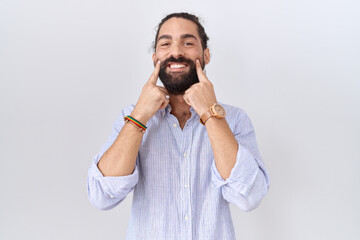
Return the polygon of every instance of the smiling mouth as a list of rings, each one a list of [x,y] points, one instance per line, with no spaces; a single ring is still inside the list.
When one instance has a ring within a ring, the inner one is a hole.
[[[168,68],[173,72],[182,71],[186,69],[188,65],[187,64],[179,63],[170,63],[169,65],[168,63]]]

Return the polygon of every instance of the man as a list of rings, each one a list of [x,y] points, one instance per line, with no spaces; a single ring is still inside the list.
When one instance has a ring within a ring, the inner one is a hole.
[[[130,221],[128,226],[127,239],[204,239],[208,240],[235,239],[235,234],[228,203],[234,203],[246,212],[257,207],[268,190],[269,184],[268,176],[257,146],[254,130],[250,120],[244,111],[232,106],[218,103],[211,83],[203,71],[204,66],[210,62],[210,54],[207,45],[208,38],[197,17],[187,13],[175,13],[167,16],[160,22],[156,36],[152,59],[155,67],[154,71],[143,88],[137,104],[124,109],[119,119],[115,122],[113,132],[90,167],[88,175],[88,192],[91,203],[101,209],[111,209],[120,203],[130,191],[134,190]],[[159,75],[164,87],[156,86]]]

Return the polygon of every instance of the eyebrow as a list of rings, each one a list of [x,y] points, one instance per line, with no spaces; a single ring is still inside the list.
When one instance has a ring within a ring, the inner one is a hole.
[[[194,38],[196,41],[197,39],[194,35],[190,34],[184,34],[180,36],[181,39],[190,38]],[[170,39],[171,41],[172,37],[171,35],[160,35],[162,36],[158,37],[157,41],[161,40],[162,39]]]

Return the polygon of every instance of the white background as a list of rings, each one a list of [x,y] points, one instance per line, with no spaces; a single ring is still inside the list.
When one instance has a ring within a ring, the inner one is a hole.
[[[261,206],[248,214],[231,205],[237,239],[256,240],[288,240],[337,239],[360,240],[360,176],[360,128],[360,1],[321,0],[269,1],[265,0],[245,1],[163,1],[65,0],[52,1],[46,0],[0,0],[0,195],[0,239],[58,240],[69,239],[125,239],[132,197],[132,193],[116,208],[110,211],[101,211],[94,208],[87,199],[86,184],[87,170],[94,156],[110,134],[113,123],[123,107],[136,102],[142,87],[152,72],[151,47],[157,24],[167,13],[188,11],[201,17],[210,39],[211,62],[207,67],[207,75],[213,83],[219,101],[241,107],[248,113],[254,125],[260,150],[271,177],[271,187]]]

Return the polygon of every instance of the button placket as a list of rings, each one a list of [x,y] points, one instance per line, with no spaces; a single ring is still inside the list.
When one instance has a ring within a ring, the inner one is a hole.
[[[188,233],[192,231],[191,216],[191,193],[190,186],[191,170],[191,166],[190,155],[192,143],[191,121],[189,119],[186,125],[186,126],[183,130],[183,141],[182,156],[184,169],[183,184],[184,202],[185,200],[184,206],[185,206],[183,214],[184,220],[186,224],[187,231]]]

